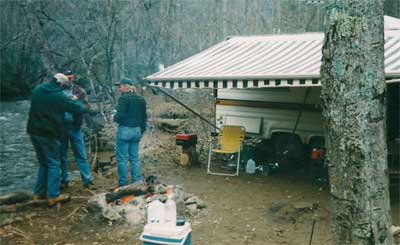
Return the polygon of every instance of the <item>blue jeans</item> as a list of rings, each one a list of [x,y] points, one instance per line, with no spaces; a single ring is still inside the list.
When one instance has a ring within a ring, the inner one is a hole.
[[[60,193],[59,189],[60,185],[60,146],[61,142],[57,139],[50,138],[38,136],[30,135],[31,140],[35,150],[39,163],[39,168],[36,183],[34,189],[34,195],[38,195],[43,197],[52,198],[58,197]]]
[[[116,157],[117,161],[119,182],[119,186],[124,186],[128,184],[128,160],[130,161],[131,165],[130,171],[132,183],[138,182],[142,180],[141,171],[141,166],[139,158],[139,145],[141,137],[141,127],[133,127],[119,126],[117,132]]]
[[[91,174],[86,152],[82,130],[80,129],[76,129],[72,124],[66,124],[65,128],[66,130],[66,137],[61,140],[61,183],[69,183],[68,166],[68,148],[70,142],[75,158],[76,162],[78,166],[84,185],[91,181]]]

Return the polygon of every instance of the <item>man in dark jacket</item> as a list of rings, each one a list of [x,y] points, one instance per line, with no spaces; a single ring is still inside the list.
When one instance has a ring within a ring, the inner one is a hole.
[[[83,112],[83,104],[76,96],[68,97],[63,93],[62,84],[68,82],[68,78],[63,73],[59,73],[54,76],[52,81],[48,83],[43,83],[35,87],[32,93],[31,105],[28,118],[27,131],[30,136],[40,164],[36,184],[34,188],[34,199],[43,199],[48,198],[48,203],[51,207],[57,203],[69,200],[69,195],[60,195],[60,140],[63,136],[64,132],[64,116],[66,111],[75,114],[79,114]]]
[[[64,119],[65,136],[61,142],[61,163],[60,161],[61,169],[61,188],[68,187],[69,182],[68,167],[68,148],[70,144],[83,181],[84,188],[92,189],[96,188],[92,181],[92,178],[86,152],[82,129],[81,129],[83,122],[83,114],[76,115],[66,112]],[[83,102],[85,111],[89,109],[88,97],[84,89],[74,83],[75,76],[71,70],[67,70],[62,73],[68,77],[69,81],[64,88],[64,93],[68,96],[74,95]]]
[[[139,145],[142,134],[145,132],[147,119],[146,103],[143,97],[136,94],[136,91],[130,79],[123,79],[119,82],[115,84],[119,86],[119,89],[122,94],[119,98],[117,112],[114,118],[114,121],[119,124],[117,132],[116,157],[117,161],[119,182],[119,186],[124,186],[128,184],[128,168],[127,163],[129,159],[131,165],[130,172],[132,184],[142,184],[141,164],[139,158]]]

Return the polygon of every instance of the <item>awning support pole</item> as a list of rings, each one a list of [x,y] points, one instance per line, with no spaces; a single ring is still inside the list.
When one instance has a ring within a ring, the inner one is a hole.
[[[195,116],[199,117],[199,118],[207,123],[215,129],[219,129],[216,125],[205,118],[198,113],[182,102],[172,95],[170,94],[162,88],[160,87],[150,85],[146,83],[146,86],[150,87],[152,89],[156,89],[160,91],[168,97],[170,98],[182,106],[186,109],[193,113]]]

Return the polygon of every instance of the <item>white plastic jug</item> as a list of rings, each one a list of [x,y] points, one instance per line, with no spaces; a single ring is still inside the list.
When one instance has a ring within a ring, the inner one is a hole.
[[[256,164],[254,160],[253,159],[249,159],[247,162],[245,170],[245,172],[250,174],[254,174],[256,170]]]
[[[149,203],[147,211],[147,223],[149,224],[153,223],[157,223],[161,224],[165,223],[165,205],[157,199]]]
[[[175,227],[176,225],[176,220],[177,216],[176,205],[175,201],[171,198],[173,197],[172,195],[168,195],[168,199],[165,204],[165,221],[167,226]]]

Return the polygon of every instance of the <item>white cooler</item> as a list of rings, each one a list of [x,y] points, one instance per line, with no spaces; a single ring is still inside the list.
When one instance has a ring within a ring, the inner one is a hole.
[[[145,224],[143,232],[140,237],[140,240],[144,242],[144,245],[191,245],[191,228],[189,223],[185,222],[183,226],[176,226],[172,227],[165,224],[159,224],[157,223]]]

